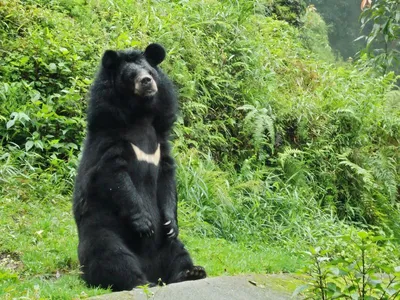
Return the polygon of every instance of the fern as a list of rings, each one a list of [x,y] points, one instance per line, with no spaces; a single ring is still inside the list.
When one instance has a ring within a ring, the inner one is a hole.
[[[380,150],[375,156],[371,157],[371,161],[370,163],[372,167],[372,171],[374,176],[375,176],[376,180],[380,182],[382,187],[386,189],[390,200],[392,205],[395,205],[396,200],[398,196],[398,189],[397,176],[396,163],[394,159],[390,158],[390,156],[386,154],[384,150]]]
[[[272,153],[274,152],[275,138],[275,116],[273,115],[270,107],[266,108],[258,108],[252,105],[248,104],[242,106],[237,109],[239,110],[243,110],[248,112],[244,120],[244,128],[247,133],[252,133],[253,143],[257,151],[261,150],[263,145],[267,145],[271,149]]]
[[[280,153],[279,152],[278,161],[279,161],[281,166],[283,167],[289,160],[289,158],[293,159],[291,158],[303,157],[304,153],[304,152],[298,149],[288,148],[285,148],[284,152]]]
[[[393,113],[393,112],[397,112],[397,114],[400,114],[400,90],[396,89],[398,90],[392,90],[386,93],[386,107],[387,111]]]
[[[357,175],[361,178],[365,185],[367,189],[376,187],[373,176],[370,171],[367,170],[363,168],[355,163],[351,162],[348,158],[350,151],[347,151],[346,153],[340,154],[337,155],[339,159],[340,160],[339,165],[343,165],[348,167]]]

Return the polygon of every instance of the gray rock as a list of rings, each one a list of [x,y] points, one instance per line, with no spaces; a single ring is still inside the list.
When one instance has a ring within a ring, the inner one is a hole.
[[[167,285],[162,287],[156,287],[145,289],[136,288],[131,291],[118,292],[89,298],[95,300],[154,300],[178,300],[182,299],[189,300],[246,300],[269,300],[267,299],[275,300],[292,299],[291,297],[294,287],[301,282],[292,275],[253,275],[225,276],[210,278],[194,281],[189,281]]]

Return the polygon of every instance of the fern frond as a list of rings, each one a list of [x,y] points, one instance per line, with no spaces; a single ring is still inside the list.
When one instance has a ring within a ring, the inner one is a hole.
[[[373,187],[375,186],[374,179],[370,171],[363,168],[355,163],[351,162],[348,158],[349,152],[345,152],[347,153],[337,155],[339,159],[340,160],[339,165],[343,165],[348,167],[358,175],[362,178],[363,182],[367,185],[367,189],[369,187]]]
[[[255,106],[249,104],[245,104],[237,109],[240,110],[248,111],[244,119],[244,130],[249,133],[252,133],[253,142],[257,149],[260,149],[264,144],[269,145],[272,151],[274,151],[275,137],[275,126],[274,122],[275,118],[272,114],[271,109],[263,108],[258,108]],[[269,142],[265,132],[266,130],[268,134]]]
[[[298,149],[295,149],[287,147],[287,148],[283,149],[285,150],[281,153],[279,153],[278,159],[281,165],[283,167],[288,160],[288,159],[293,157],[296,158],[298,157],[296,156],[302,157],[304,153],[304,152]]]

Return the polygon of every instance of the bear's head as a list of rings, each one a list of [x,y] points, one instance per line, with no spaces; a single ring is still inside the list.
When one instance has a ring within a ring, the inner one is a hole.
[[[147,46],[144,52],[136,50],[124,50],[122,51],[106,50],[102,59],[102,66],[105,71],[113,77],[114,85],[117,91],[125,96],[130,97],[135,96],[141,98],[152,98],[156,95],[158,91],[159,75],[157,67],[165,58],[166,54],[165,49],[159,44],[154,43]]]

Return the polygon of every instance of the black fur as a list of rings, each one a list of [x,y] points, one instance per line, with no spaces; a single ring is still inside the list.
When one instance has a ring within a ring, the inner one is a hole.
[[[165,50],[159,44],[150,44],[144,52],[136,50],[116,51],[108,50],[104,53],[101,66],[91,90],[88,112],[88,126],[84,149],[75,184],[73,210],[79,237],[78,254],[83,273],[83,278],[89,285],[105,287],[111,286],[114,291],[131,289],[136,286],[146,284],[154,285],[160,279],[166,283],[204,278],[206,274],[203,268],[194,266],[188,253],[178,238],[177,213],[177,198],[174,161],[170,154],[169,133],[176,118],[177,108],[177,100],[172,83],[157,65],[165,59]],[[160,144],[160,160],[158,165],[138,160],[131,144],[135,145],[147,153],[154,153]]]

